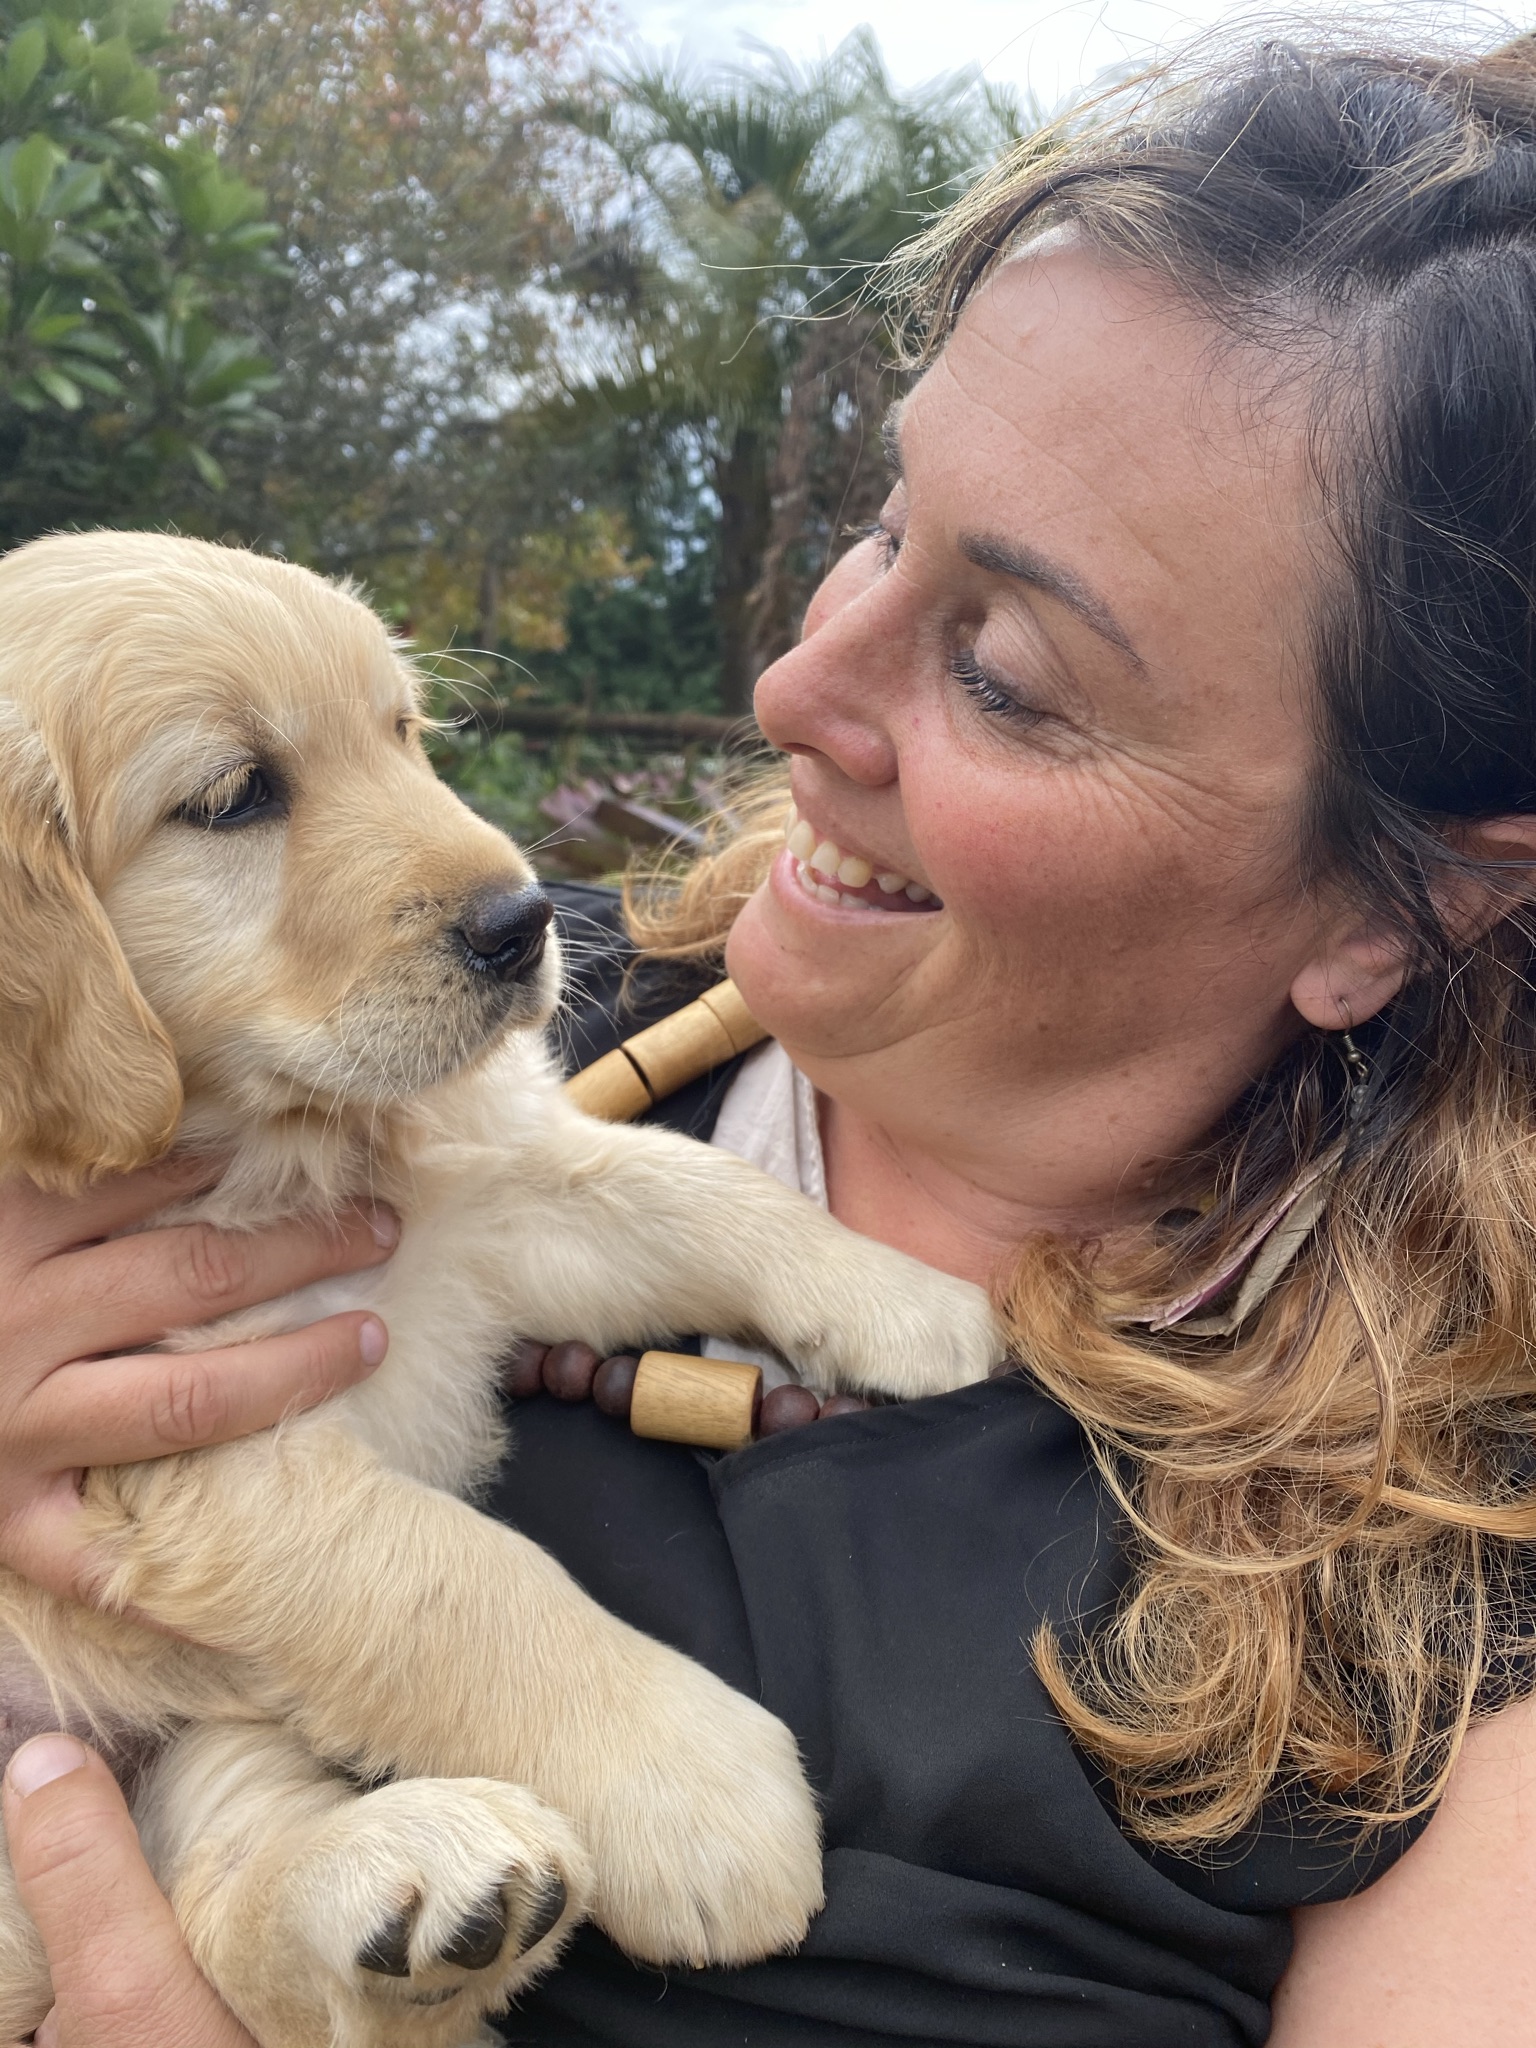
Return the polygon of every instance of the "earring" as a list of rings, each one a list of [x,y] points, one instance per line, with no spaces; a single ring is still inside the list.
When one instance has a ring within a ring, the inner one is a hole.
[[[1371,1065],[1353,1040],[1351,1028],[1347,1027],[1336,1035],[1335,1044],[1349,1076],[1349,1089],[1346,1110],[1346,1125],[1351,1128],[1358,1122],[1364,1110],[1372,1075]]]

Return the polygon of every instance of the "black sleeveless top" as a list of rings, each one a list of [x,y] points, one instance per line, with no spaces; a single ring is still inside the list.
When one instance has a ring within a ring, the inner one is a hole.
[[[835,1419],[721,1457],[639,1439],[592,1407],[538,1398],[515,1406],[516,1444],[487,1508],[547,1546],[603,1605],[760,1700],[794,1730],[825,1818],[827,1904],[798,1954],[737,1970],[659,1972],[634,1966],[591,1929],[581,1932],[561,1967],[498,2025],[517,2048],[573,2043],[683,2048],[1257,2048],[1269,2031],[1269,2000],[1290,1955],[1288,1907],[1350,1895],[1389,1867],[1413,1837],[1404,1829],[1359,1853],[1349,1828],[1276,1804],[1246,1839],[1201,1862],[1149,1852],[1121,1832],[1103,1786],[1055,1716],[1032,1670],[1028,1641],[1042,1618],[1069,1635],[1114,1600],[1125,1570],[1112,1509],[1073,1418],[1020,1377]],[[687,975],[645,967],[620,1004],[625,951],[612,892],[572,886],[554,892],[577,959],[569,1051],[574,1068],[698,991]],[[734,1066],[680,1091],[658,1114],[676,1127],[707,1137]]]

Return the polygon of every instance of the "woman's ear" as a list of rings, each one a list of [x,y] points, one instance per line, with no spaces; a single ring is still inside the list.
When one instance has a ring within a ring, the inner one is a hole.
[[[1290,988],[1291,1003],[1307,1022],[1325,1031],[1336,1031],[1364,1023],[1398,992],[1407,974],[1407,954],[1403,943],[1374,926],[1360,924],[1326,940],[1316,956],[1297,974]]]
[[[42,1185],[68,1190],[98,1175],[131,1170],[164,1153],[174,1137],[183,1098],[173,1048],[139,990],[108,920],[66,837],[57,779],[40,741],[0,705],[0,1106],[0,1171],[22,1171]]]
[[[1459,943],[1470,945],[1520,905],[1536,901],[1536,815],[1515,814],[1463,827],[1456,836],[1455,851],[1477,867],[1448,869],[1431,889],[1445,927]],[[1403,941],[1376,922],[1343,920],[1296,977],[1290,991],[1292,1004],[1308,1022],[1324,1030],[1345,1029],[1365,1022],[1399,991],[1407,971],[1407,950]]]

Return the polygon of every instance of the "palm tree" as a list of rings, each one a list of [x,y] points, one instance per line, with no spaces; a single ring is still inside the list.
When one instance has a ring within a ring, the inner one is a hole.
[[[562,113],[611,152],[627,182],[628,203],[619,225],[593,237],[567,277],[610,289],[608,334],[619,364],[600,379],[602,403],[698,431],[719,509],[717,591],[724,703],[744,712],[759,670],[789,643],[804,596],[841,527],[871,512],[885,489],[875,424],[894,391],[884,314],[867,287],[874,269],[1008,145],[1039,125],[1015,97],[963,71],[906,96],[891,84],[872,33],[861,28],[822,61],[801,68],[781,53],[763,52],[759,62],[702,75],[680,66],[639,67],[611,77],[605,95]]]

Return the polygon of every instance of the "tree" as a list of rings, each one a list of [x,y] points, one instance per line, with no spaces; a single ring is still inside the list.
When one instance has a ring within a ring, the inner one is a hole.
[[[608,148],[630,182],[631,205],[617,232],[596,240],[586,263],[608,287],[626,366],[606,387],[610,406],[646,410],[661,423],[691,422],[708,451],[718,518],[716,598],[725,706],[744,711],[756,673],[789,643],[806,593],[842,524],[868,516],[884,491],[876,423],[896,385],[888,370],[884,316],[865,290],[874,269],[1027,126],[1019,102],[964,72],[910,96],[892,87],[871,32],[856,31],[825,61],[800,69],[781,55],[705,77],[681,68],[636,70],[613,76],[606,99],[564,110],[567,119]]]
[[[246,312],[283,376],[274,443],[234,473],[232,513],[238,530],[323,569],[362,572],[406,608],[432,588],[477,589],[519,532],[543,523],[537,495],[516,489],[524,443],[517,420],[541,372],[549,327],[535,290],[557,213],[545,173],[545,139],[530,115],[587,19],[578,0],[284,0],[182,0],[175,17],[184,45],[175,85],[183,125],[215,144],[224,163],[263,188],[286,268],[247,297]]]
[[[170,142],[159,133],[160,88],[146,57],[164,47],[165,10],[146,0],[0,0],[0,545],[65,523],[162,517],[171,504],[206,501],[223,486],[218,453],[267,422],[259,401],[269,386],[268,367],[251,335],[225,310],[232,293],[277,273],[259,197],[196,141]]]

